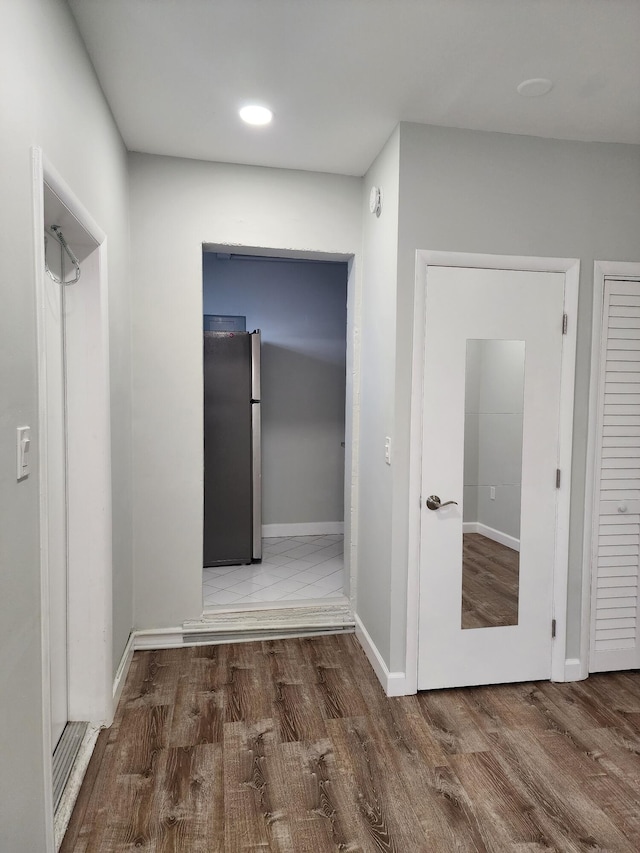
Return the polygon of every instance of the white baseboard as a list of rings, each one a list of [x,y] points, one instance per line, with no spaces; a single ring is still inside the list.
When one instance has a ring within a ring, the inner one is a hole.
[[[267,524],[262,525],[262,534],[263,538],[267,538],[291,536],[331,535],[344,534],[344,522],[340,521],[333,522],[317,522],[295,523]]]
[[[564,680],[568,682],[571,681],[577,681],[586,679],[588,677],[588,673],[583,671],[582,663],[579,658],[566,658],[565,663]]]
[[[135,632],[131,632],[121,658],[114,680],[113,687],[113,704],[114,712],[120,699],[133,656],[135,637]]]
[[[385,662],[358,615],[355,614],[355,630],[356,636],[387,696],[394,697],[414,694],[416,690],[410,688],[405,672],[390,672]]]
[[[482,535],[507,547],[518,552],[520,551],[520,540],[507,534],[492,528],[479,522],[463,522],[463,533],[476,533]]]
[[[142,650],[149,649],[151,650],[178,647],[183,646],[183,629],[180,627],[172,627],[170,628],[140,630],[133,633],[134,638],[133,645],[134,650]]]

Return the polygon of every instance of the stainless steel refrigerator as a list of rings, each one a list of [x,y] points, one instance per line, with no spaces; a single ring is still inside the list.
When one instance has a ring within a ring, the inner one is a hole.
[[[204,527],[203,566],[246,564],[261,559],[261,455],[260,388],[260,332],[214,332],[204,331]]]

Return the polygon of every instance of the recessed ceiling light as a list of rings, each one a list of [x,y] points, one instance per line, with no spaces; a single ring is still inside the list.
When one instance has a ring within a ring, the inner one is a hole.
[[[242,120],[249,124],[258,126],[268,124],[271,122],[273,115],[272,111],[266,107],[258,105],[246,105],[238,111]]]
[[[521,96],[528,97],[537,97],[545,95],[553,88],[553,82],[546,78],[533,78],[521,82],[517,87],[517,91]]]

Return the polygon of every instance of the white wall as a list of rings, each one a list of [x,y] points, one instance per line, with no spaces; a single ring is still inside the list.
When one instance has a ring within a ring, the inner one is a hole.
[[[579,657],[582,538],[593,272],[593,259],[639,260],[640,249],[640,146],[582,143],[409,124],[400,125],[400,190],[397,318],[395,446],[407,446],[409,435],[412,331],[416,249],[540,256],[578,257],[581,261],[579,316],[568,321],[578,323],[578,338],[570,540],[568,637],[568,657]],[[393,565],[407,566],[408,464],[398,465],[394,466]],[[391,670],[403,670],[405,633],[402,601],[392,605],[393,629],[389,664]]]
[[[213,163],[137,154],[130,155],[133,272],[134,511],[135,547],[135,623],[138,628],[172,627],[201,616],[202,523],[202,243],[356,255],[356,277],[361,247],[361,179],[340,176]]]
[[[393,438],[393,464],[402,464],[404,452],[394,433],[394,391],[398,225],[399,134],[396,129],[365,177],[362,204],[364,250],[363,261],[361,369],[359,531],[357,593],[357,613],[381,654],[389,661],[393,602],[395,595],[406,600],[406,565],[392,567],[391,521],[392,517],[392,468],[385,463],[384,452],[385,436]],[[368,203],[370,186],[381,187],[383,194],[383,205],[380,217],[370,214]]]
[[[130,412],[127,181],[125,151],[66,4],[59,0],[22,0],[3,3],[0,33],[0,161],[2,165],[2,200],[0,204],[0,292],[3,300],[0,315],[0,515],[3,524],[0,536],[0,747],[0,849],[4,851],[44,851],[45,833],[41,676],[39,544],[36,349],[30,146],[37,144],[108,235],[112,362],[111,366],[114,551],[114,660],[120,657],[132,623],[130,489]],[[18,484],[15,478],[15,427],[25,423],[33,427],[32,476]]]
[[[345,403],[347,264],[341,263],[248,259],[244,256],[219,259],[216,253],[206,251],[203,256],[204,314],[246,315],[247,330],[261,329],[262,524],[314,522],[344,522]]]
[[[463,523],[480,523],[515,539],[520,539],[520,523],[525,345],[523,341],[491,340],[467,340],[465,395],[465,422]],[[493,486],[494,498],[490,491]]]

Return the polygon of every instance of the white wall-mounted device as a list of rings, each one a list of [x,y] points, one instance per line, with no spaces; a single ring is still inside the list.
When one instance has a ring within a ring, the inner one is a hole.
[[[31,441],[30,436],[30,426],[17,427],[16,439],[17,443],[16,447],[17,453],[17,480],[19,481],[30,475],[30,445]]]

